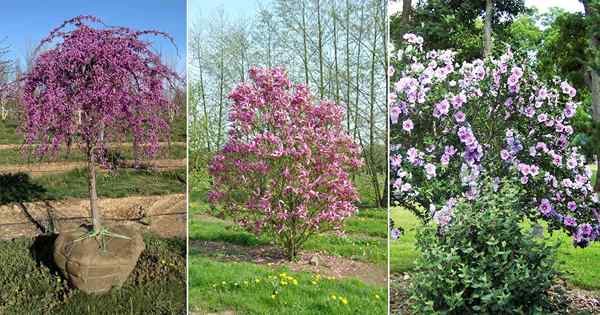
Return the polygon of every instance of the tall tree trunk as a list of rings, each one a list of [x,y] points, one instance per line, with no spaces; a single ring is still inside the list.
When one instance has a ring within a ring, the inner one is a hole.
[[[356,84],[355,88],[356,92],[355,104],[354,121],[354,130],[353,137],[356,142],[358,129],[359,111],[360,84],[360,69],[361,59],[360,61],[361,53],[361,49],[363,45],[362,40],[364,21],[364,3],[361,7],[361,11],[360,24],[357,44],[358,48],[356,62]]]
[[[592,95],[592,119],[594,128],[600,128],[600,75],[597,70],[597,68],[592,64],[596,61],[593,58],[594,55],[589,55],[591,56],[586,70],[588,74],[586,79]],[[596,155],[598,170],[597,168],[596,176],[595,191],[600,191],[600,148],[596,148]],[[588,30],[590,39],[589,43],[591,51],[598,51],[600,44],[598,38],[593,35],[593,30]],[[596,8],[592,5],[590,5],[589,0],[582,0],[584,7],[585,16],[589,19],[594,15],[599,13],[592,11]]]
[[[92,222],[93,228],[96,231],[102,228],[102,223],[101,216],[97,204],[98,196],[97,198],[96,181],[96,165],[94,147],[88,143],[87,148],[88,170],[88,183],[90,203],[90,213],[92,218]]]
[[[334,39],[333,41],[334,49],[333,54],[334,52],[334,62],[335,84],[335,96],[336,104],[340,105],[339,104],[340,100],[340,83],[339,79],[338,60],[338,56],[337,33],[337,15],[335,2],[334,2],[332,11],[333,23],[333,35]]]
[[[490,56],[492,48],[492,18],[494,13],[493,0],[486,0],[485,18],[484,31],[484,39],[483,58]]]
[[[319,73],[320,83],[319,88],[321,100],[324,96],[324,85],[323,62],[323,53],[322,34],[321,15],[320,0],[317,0],[317,10],[318,42],[319,64]]]
[[[402,14],[401,17],[402,24],[404,27],[407,26],[410,21],[410,18],[412,10],[411,4],[411,0],[403,0]]]
[[[351,86],[350,63],[350,43],[349,30],[351,26],[350,23],[350,5],[348,0],[346,0],[346,81],[347,85],[346,98],[346,103],[347,109],[346,113],[347,119],[347,132],[350,133],[351,129],[351,102],[350,97],[351,99]]]
[[[216,143],[217,149],[220,147],[223,128],[223,122],[224,100],[224,70],[224,49],[222,46],[221,51],[219,69],[220,74],[219,85],[219,101],[217,135]]]
[[[302,26],[301,26],[303,33],[303,57],[304,55],[303,61],[304,67],[305,83],[308,87],[309,81],[308,57],[307,36],[306,23],[305,18],[306,20],[305,14],[306,16],[305,7],[305,0],[301,0],[302,10]]]

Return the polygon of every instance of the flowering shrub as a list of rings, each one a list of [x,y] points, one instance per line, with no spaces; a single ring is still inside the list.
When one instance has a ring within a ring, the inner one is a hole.
[[[573,131],[570,121],[578,105],[573,99],[577,91],[567,83],[556,78],[547,85],[539,80],[534,72],[514,57],[510,50],[500,57],[457,64],[454,60],[455,53],[449,50],[424,52],[422,48],[423,39],[413,34],[406,34],[404,47],[394,56],[388,74],[392,76],[393,90],[390,97],[391,143],[392,196],[396,202],[408,207],[423,220],[432,219],[443,228],[452,222],[453,209],[460,199],[473,200],[478,199],[483,177],[491,178],[499,184],[501,178],[518,178],[523,188],[518,209],[525,209],[524,214],[533,219],[542,218],[548,220],[550,229],[563,228],[572,236],[575,244],[582,247],[599,238],[600,232],[597,195],[593,191],[590,181],[591,174],[584,157],[570,142]]]
[[[96,211],[95,162],[103,160],[106,143],[123,139],[126,135],[131,135],[135,144],[144,144],[144,153],[150,156],[157,152],[160,136],[169,134],[168,114],[176,106],[167,98],[165,85],[180,79],[178,75],[161,63],[160,56],[151,51],[150,43],[139,38],[146,35],[170,36],[157,31],[135,31],[125,28],[94,28],[85,23],[103,23],[99,19],[89,16],[80,16],[64,22],[39,44],[53,46],[35,58],[31,69],[24,78],[22,101],[24,114],[22,129],[27,144],[35,144],[35,154],[41,156],[57,152],[62,144],[79,143],[88,160],[91,211],[95,230],[100,228],[100,218]]]
[[[329,101],[313,103],[308,88],[301,84],[293,86],[282,68],[264,69],[252,68],[249,72],[251,82],[241,83],[230,93],[229,98],[233,101],[229,116],[230,127],[228,140],[224,147],[212,160],[209,167],[209,173],[214,179],[213,189],[209,196],[211,202],[221,202],[224,212],[229,214],[244,228],[256,234],[269,233],[287,250],[288,258],[293,258],[301,246],[312,234],[330,229],[340,231],[343,220],[358,210],[353,204],[359,198],[349,178],[348,171],[360,167],[362,163],[358,147],[344,131],[342,124],[343,108]]]
[[[517,206],[520,193],[518,188],[510,181],[504,181],[499,191],[492,191],[493,181],[488,181],[481,189],[479,196],[474,202],[464,199],[455,205],[453,218],[455,224],[448,225],[441,236],[435,226],[427,225],[419,232],[417,239],[417,247],[421,253],[415,263],[416,268],[411,283],[411,305],[416,314],[551,314],[548,292],[558,274],[555,268],[555,254],[558,246],[536,240],[533,233],[523,230],[521,215],[512,209]]]

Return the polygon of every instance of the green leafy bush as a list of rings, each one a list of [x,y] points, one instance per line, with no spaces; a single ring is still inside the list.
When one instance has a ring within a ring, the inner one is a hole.
[[[557,246],[549,246],[541,239],[535,237],[531,232],[524,230],[520,224],[522,218],[514,208],[518,207],[518,190],[512,185],[505,183],[500,191],[496,191],[491,187],[487,187],[484,193],[474,202],[465,202],[459,201],[455,209],[455,222],[443,228],[431,225],[424,227],[419,233],[417,246],[422,254],[416,261],[416,270],[411,290],[414,311],[418,314],[529,314],[543,312],[548,304],[547,292],[557,274],[554,265]]]

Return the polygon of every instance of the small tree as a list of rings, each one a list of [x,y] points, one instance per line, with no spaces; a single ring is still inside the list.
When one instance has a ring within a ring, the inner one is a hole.
[[[22,101],[24,108],[24,119],[21,128],[27,144],[36,144],[34,153],[40,156],[56,153],[63,144],[78,143],[87,157],[90,206],[93,228],[89,236],[105,236],[110,234],[103,224],[97,205],[96,176],[96,164],[104,162],[105,151],[108,142],[122,140],[130,134],[136,144],[145,144],[143,153],[149,157],[158,151],[159,139],[169,133],[168,115],[175,105],[171,103],[166,94],[166,83],[173,85],[180,77],[161,62],[160,56],[151,51],[149,42],[139,39],[145,35],[163,36],[174,42],[168,34],[156,31],[135,31],[121,27],[94,28],[88,24],[97,23],[103,24],[100,19],[90,16],[79,16],[65,22],[40,43],[39,48],[47,44],[55,44],[51,48],[39,54],[34,60],[32,69],[25,75]]]
[[[244,228],[258,235],[265,233],[273,235],[278,243],[284,247],[288,258],[293,259],[304,242],[313,234],[331,229],[341,231],[342,221],[357,211],[353,203],[358,200],[356,191],[349,179],[348,172],[361,166],[360,151],[342,126],[344,111],[342,107],[328,101],[313,103],[308,88],[300,83],[293,88],[284,70],[280,68],[266,69],[252,68],[249,72],[251,82],[241,83],[228,96],[233,101],[229,117],[230,125],[229,138],[223,149],[213,158],[208,170],[214,179],[213,190],[209,196],[212,202],[221,201],[225,215],[229,214]]]

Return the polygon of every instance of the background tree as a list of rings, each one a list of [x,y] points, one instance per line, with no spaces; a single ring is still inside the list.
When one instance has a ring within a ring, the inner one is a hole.
[[[151,50],[150,42],[140,39],[146,35],[157,35],[171,39],[168,34],[157,31],[136,31],[125,28],[93,28],[91,24],[103,24],[101,20],[91,16],[80,16],[66,21],[50,33],[39,45],[52,46],[35,57],[31,68],[24,78],[23,94],[24,118],[21,128],[25,135],[25,142],[34,146],[34,153],[40,156],[56,153],[62,144],[78,143],[87,158],[90,206],[93,228],[89,236],[106,236],[111,234],[103,225],[97,204],[96,177],[96,165],[103,162],[107,142],[121,140],[127,136],[132,136],[134,143],[143,144],[145,156],[151,156],[157,152],[160,139],[168,136],[170,130],[169,118],[176,106],[167,95],[166,85],[174,86],[180,77],[161,62],[159,55]]]
[[[304,0],[300,1],[274,0],[270,6],[260,6],[253,17],[231,20],[220,10],[193,19],[190,37],[191,64],[190,79],[190,148],[193,160],[204,161],[199,155],[211,155],[222,146],[229,127],[225,118],[231,105],[230,101],[222,98],[221,89],[229,90],[251,66],[264,67],[285,65],[288,75],[292,81],[305,83],[318,97],[333,100],[346,108],[344,127],[357,143],[362,143],[366,168],[362,171],[372,188],[373,204],[383,206],[385,200],[381,182],[386,169],[386,100],[385,59],[384,46],[386,1],[377,0],[348,0],[338,1]]]

